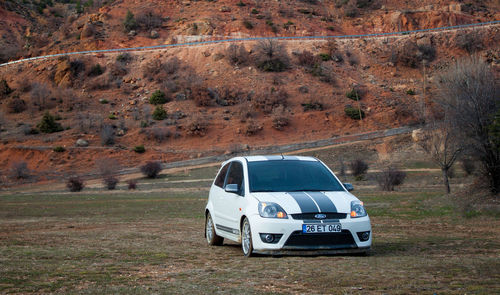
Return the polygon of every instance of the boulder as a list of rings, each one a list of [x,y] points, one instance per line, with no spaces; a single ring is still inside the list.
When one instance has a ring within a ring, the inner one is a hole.
[[[89,145],[88,141],[87,141],[83,139],[78,139],[76,142],[76,146],[79,147],[87,147]]]
[[[155,39],[159,37],[159,33],[155,30],[152,30],[150,33],[150,38]]]

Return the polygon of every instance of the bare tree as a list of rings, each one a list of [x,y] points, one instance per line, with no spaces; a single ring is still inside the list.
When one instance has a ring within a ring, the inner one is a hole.
[[[119,163],[116,159],[110,158],[103,158],[96,160],[96,166],[100,175],[102,178],[103,182],[110,191],[115,188],[118,181],[117,177],[118,173],[121,168]]]
[[[48,88],[46,84],[36,82],[32,84],[31,97],[33,105],[37,107],[40,111],[45,109],[49,107],[48,103],[51,92],[49,88]]]
[[[448,122],[441,122],[433,121],[423,131],[422,136],[417,142],[440,168],[442,172],[444,185],[448,194],[450,193],[449,176],[450,178],[450,169],[453,165],[464,148],[455,131]]]
[[[477,158],[482,165],[482,174],[488,181],[491,192],[495,194],[500,193],[500,135],[498,131],[500,108],[500,87],[499,80],[495,78],[495,74],[488,65],[476,56],[458,61],[441,77],[441,97],[439,101],[451,123],[469,154]]]
[[[0,132],[1,132],[3,127],[6,123],[5,115],[3,111],[1,109],[0,111]]]
[[[258,42],[254,49],[256,56],[255,60],[258,68],[264,71],[269,72],[281,72],[285,70],[289,67],[289,58],[286,52],[285,46],[277,41],[269,38]]]
[[[30,169],[28,168],[28,164],[24,161],[22,160],[20,161],[16,161],[11,164],[10,169],[11,174],[12,178],[16,179],[17,180],[22,179],[26,179],[30,177]]]

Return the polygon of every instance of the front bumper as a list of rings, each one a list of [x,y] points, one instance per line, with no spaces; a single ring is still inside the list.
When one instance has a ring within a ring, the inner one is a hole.
[[[313,252],[310,254],[334,254],[361,253],[366,252],[370,249],[372,241],[371,226],[369,217],[356,218],[352,219],[348,216],[347,218],[339,220],[324,220],[323,223],[340,223],[342,227],[342,233],[330,233],[302,234],[302,224],[317,223],[321,221],[295,220],[290,217],[287,219],[280,219],[262,218],[258,214],[249,218],[252,234],[253,248],[256,253],[280,255],[281,254],[292,253],[299,254],[298,251]],[[259,236],[264,233],[271,234],[282,234],[278,243],[265,243]],[[361,241],[358,234],[362,232],[370,232],[369,239],[365,241]]]

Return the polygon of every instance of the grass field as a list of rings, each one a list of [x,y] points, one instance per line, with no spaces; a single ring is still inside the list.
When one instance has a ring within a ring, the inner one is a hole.
[[[208,193],[207,179],[212,178],[216,168],[206,168],[176,175],[167,175],[158,180],[139,180],[138,191],[128,191],[122,186],[112,193],[98,188],[77,193],[57,192],[30,194],[12,193],[0,195],[0,293],[129,294],[193,293],[198,294],[383,294],[496,294],[500,293],[500,217],[497,210],[472,211],[466,218],[453,198],[442,194],[442,188],[433,184],[438,174],[410,173],[406,184],[396,192],[380,192],[371,179],[355,183],[357,196],[364,201],[372,221],[374,242],[371,256],[325,256],[309,257],[293,256],[244,258],[238,244],[228,243],[220,247],[208,247],[203,237],[204,227],[203,211]],[[459,177],[455,183],[467,181]],[[194,181],[184,183],[179,180]]]

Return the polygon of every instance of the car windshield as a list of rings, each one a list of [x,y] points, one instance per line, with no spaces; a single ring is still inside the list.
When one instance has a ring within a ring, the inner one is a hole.
[[[272,160],[268,161],[261,161],[249,162],[248,165],[250,192],[279,192],[302,191],[344,191],[343,187],[327,168],[322,163],[315,161],[287,160]]]

